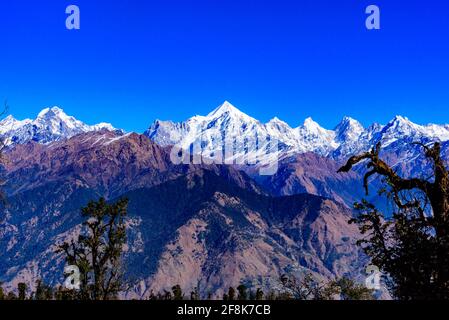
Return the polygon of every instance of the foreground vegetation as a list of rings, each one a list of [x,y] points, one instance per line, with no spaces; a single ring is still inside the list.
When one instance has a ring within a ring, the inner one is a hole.
[[[122,259],[124,246],[126,242],[126,234],[125,217],[127,213],[128,200],[124,199],[110,205],[103,198],[98,201],[91,202],[81,210],[85,222],[83,224],[84,230],[76,240],[61,245],[57,252],[64,254],[68,265],[76,266],[79,271],[79,276],[70,279],[69,287],[77,285],[77,288],[67,289],[67,284],[53,288],[40,281],[36,282],[36,289],[32,292],[28,291],[25,283],[18,283],[17,294],[12,292],[4,293],[0,285],[0,300],[115,300],[120,298],[120,294],[132,288],[132,284],[127,283],[124,276]],[[277,288],[266,293],[260,289],[247,288],[243,283],[235,288],[231,288],[221,297],[205,294],[196,289],[188,294],[184,293],[179,285],[173,286],[171,290],[158,293],[149,293],[148,300],[199,300],[222,299],[227,301],[240,300],[328,300],[336,299],[359,300],[373,299],[373,292],[361,285],[356,284],[349,279],[345,278],[320,284],[311,274],[307,274],[300,279],[285,275],[280,278]]]
[[[387,219],[385,214],[381,212],[372,204],[364,200],[355,206],[359,213],[350,223],[357,223],[364,238],[358,242],[375,265],[386,275],[386,283],[391,294],[394,298],[402,300],[449,300],[449,175],[445,162],[441,156],[441,146],[438,142],[431,146],[420,143],[414,143],[423,149],[431,171],[428,178],[404,178],[398,175],[397,171],[380,158],[381,145],[379,144],[370,151],[350,158],[345,166],[341,167],[340,172],[349,172],[357,163],[367,167],[367,172],[364,178],[364,185],[367,195],[369,178],[376,175],[380,177],[384,183],[384,188],[380,190],[380,194],[388,197],[393,205],[394,211],[391,217]],[[421,176],[427,174],[423,172]]]
[[[300,280],[286,276],[282,276],[280,280],[281,288],[264,293],[261,289],[251,290],[244,285],[240,285],[236,288],[232,287],[221,297],[209,295],[203,297],[196,289],[186,296],[179,285],[173,286],[171,291],[166,291],[155,294],[151,292],[147,300],[211,300],[220,299],[225,301],[284,300],[374,300],[373,291],[368,289],[364,286],[356,284],[352,280],[345,278],[323,284],[316,282],[311,275],[307,275]],[[37,281],[35,291],[27,294],[27,286],[23,283],[19,283],[17,290],[18,293],[11,292],[5,293],[0,285],[0,300],[92,300],[92,298],[87,296],[82,296],[80,292],[66,289],[61,286],[54,288],[44,285],[41,281]],[[119,298],[110,296],[107,300]]]

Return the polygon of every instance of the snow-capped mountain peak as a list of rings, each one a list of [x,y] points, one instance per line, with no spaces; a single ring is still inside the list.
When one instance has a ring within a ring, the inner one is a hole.
[[[86,132],[103,130],[104,129],[114,131],[115,129],[111,124],[103,123],[91,126],[84,123],[66,114],[60,107],[44,108],[34,120],[27,119],[20,121],[11,116],[7,117],[0,122],[0,135],[6,145],[21,144],[31,141],[46,144],[51,142],[69,138],[75,135]]]
[[[59,116],[57,115],[67,116],[62,109],[56,106],[49,108],[45,108],[39,112],[37,118],[42,118],[46,117]]]
[[[242,114],[242,112],[232,105],[230,102],[226,101],[224,103],[219,106],[206,116],[208,117],[208,118],[220,116],[226,113],[231,114]]]
[[[318,123],[311,118],[307,118],[302,125],[296,128],[292,128],[285,122],[276,117],[264,124],[240,111],[229,102],[225,102],[206,116],[197,116],[180,123],[166,122],[155,122],[145,134],[156,142],[165,146],[180,143],[185,149],[197,141],[202,146],[201,150],[212,153],[223,149],[222,137],[249,140],[265,135],[277,139],[283,156],[288,156],[296,153],[313,152],[323,156],[327,156],[335,158],[345,158],[356,153],[366,151],[379,142],[386,148],[397,140],[414,140],[424,137],[434,140],[449,141],[449,125],[430,125],[424,126],[415,124],[407,118],[402,116],[397,116],[385,125],[374,124],[366,128],[358,121],[350,117],[345,117],[334,130],[325,129]],[[246,152],[244,144],[240,144],[240,149],[236,152],[242,154]]]
[[[419,127],[419,126],[410,121],[407,117],[402,117],[404,116],[396,115],[386,126],[398,128],[401,127]]]
[[[42,110],[34,121],[34,124],[41,126],[45,126],[55,133],[56,132],[64,133],[65,129],[74,130],[86,131],[90,131],[89,126],[71,116],[68,116],[61,108],[57,107],[53,107],[51,108],[46,108]]]
[[[397,122],[410,123],[410,120],[406,117],[400,115],[396,115],[393,119],[392,122]]]
[[[190,119],[191,120],[197,120],[194,122],[203,122],[203,123],[216,121],[218,119],[222,119],[228,123],[234,122],[243,123],[255,123],[259,121],[244,113],[238,109],[229,102],[225,100],[225,102],[210,113],[205,117],[198,116]]]
[[[339,125],[335,128],[336,135],[336,139],[340,142],[344,142],[350,140],[350,141],[354,141],[358,139],[365,131],[365,129],[362,124],[358,121],[350,117],[345,116],[342,120]]]
[[[322,127],[315,121],[310,117],[309,117],[304,121],[303,125],[296,129],[298,137],[298,144],[296,149],[300,152],[315,152],[321,155],[326,155],[333,149],[337,147],[335,141],[335,132],[331,130],[328,130]]]
[[[386,146],[398,140],[402,140],[405,136],[410,140],[412,139],[418,141],[421,139],[427,139],[435,141],[449,141],[449,129],[447,125],[434,125],[436,124],[420,125],[416,124],[411,121],[406,117],[400,116],[395,116],[381,131],[382,139],[381,141],[384,146]]]
[[[10,131],[16,130],[22,126],[26,124],[30,123],[33,121],[30,119],[26,119],[21,121],[16,119],[11,115],[8,115],[6,118],[0,121],[0,135],[2,135],[7,132]]]
[[[304,121],[303,125],[298,128],[300,133],[300,136],[306,136],[312,135],[317,137],[320,136],[325,136],[327,140],[330,136],[335,136],[335,134],[332,130],[328,130],[320,126],[320,124],[315,121],[310,117],[309,117]]]
[[[317,122],[312,119],[312,117],[307,117],[309,118],[306,118],[302,126],[302,128],[307,129],[311,131],[317,131],[324,130]]]
[[[281,120],[277,117],[272,118],[271,121],[270,119],[268,123],[272,123],[283,124],[287,124],[286,122]]]
[[[276,117],[275,117],[265,124],[267,128],[272,128],[281,131],[289,131],[293,129],[284,121],[283,121]]]
[[[361,127],[363,128],[362,124],[360,122],[353,118],[348,116],[344,116],[342,120],[339,125],[340,127],[344,126]]]
[[[165,146],[172,145],[176,145],[188,150],[192,148],[200,151],[204,157],[211,157],[219,153],[224,153],[235,161],[248,157],[253,160],[259,157],[254,154],[263,154],[267,145],[267,137],[278,139],[282,136],[284,140],[289,138],[291,144],[296,143],[296,136],[292,129],[285,123],[276,123],[272,122],[264,124],[242,112],[227,101],[221,105],[206,116],[196,116],[180,123],[166,122],[159,121],[152,124],[145,134],[157,143]],[[227,150],[231,144],[234,150]]]

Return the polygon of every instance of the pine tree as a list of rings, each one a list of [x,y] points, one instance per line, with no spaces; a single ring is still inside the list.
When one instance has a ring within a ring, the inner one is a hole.
[[[194,300],[199,300],[200,298],[200,296],[198,288],[199,287],[195,287],[193,291],[191,293],[191,300],[196,301]]]
[[[2,282],[0,282],[0,300],[5,300],[5,294],[2,286]]]
[[[84,232],[78,238],[76,242],[66,243],[61,246],[60,250],[65,253],[68,264],[77,266],[80,272],[81,278],[80,299],[95,300],[106,300],[115,299],[120,291],[125,290],[124,285],[122,265],[122,256],[123,250],[126,240],[126,228],[124,219],[127,213],[128,200],[125,199],[113,204],[109,204],[102,198],[96,202],[90,202],[86,207],[82,209],[82,215],[85,220],[83,224]]]
[[[164,294],[162,296],[161,294],[161,299],[158,300],[170,300],[174,299],[172,297],[172,293],[168,291],[164,290]]]
[[[258,300],[263,300],[264,298],[264,294],[263,292],[259,287],[256,292],[255,299]]]
[[[53,292],[52,288],[44,284],[42,280],[37,280],[36,283],[36,289],[33,295],[33,299],[38,300],[52,300],[53,298]]]
[[[181,285],[177,285],[172,287],[173,297],[174,300],[184,300],[184,295],[180,286]]]
[[[27,287],[25,283],[18,283],[18,292],[19,294],[18,299],[21,300],[26,300],[26,293]]]
[[[229,301],[234,301],[236,296],[236,293],[234,288],[232,287],[230,287],[228,291],[228,297]]]
[[[238,295],[238,300],[248,300],[248,298],[247,287],[244,285],[242,284],[237,287]]]
[[[374,300],[373,294],[373,290],[368,289],[365,285],[360,284],[356,284],[353,280],[344,277],[332,283],[331,286],[338,287],[339,295],[342,300]],[[334,290],[333,293],[337,293]]]

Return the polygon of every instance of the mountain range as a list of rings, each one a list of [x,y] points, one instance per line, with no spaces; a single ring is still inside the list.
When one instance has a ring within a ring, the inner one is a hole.
[[[278,118],[274,118],[267,123],[263,123],[243,113],[226,101],[207,116],[195,116],[183,122],[178,123],[156,120],[145,133],[149,137],[158,144],[164,146],[177,144],[187,149],[191,145],[196,143],[201,145],[201,151],[209,154],[215,151],[224,149],[223,143],[226,139],[242,141],[250,141],[259,136],[270,137],[279,141],[280,159],[293,155],[311,152],[326,157],[338,160],[344,159],[358,152],[365,151],[380,142],[385,148],[399,141],[418,140],[449,141],[449,125],[439,125],[431,124],[423,126],[415,124],[403,116],[397,116],[385,125],[375,123],[365,129],[359,121],[346,116],[333,130],[325,129],[311,118],[306,119],[301,127],[293,128]],[[236,147],[236,155],[243,155],[247,150],[242,146]]]
[[[0,280],[8,288],[15,288],[18,282],[26,282],[31,286],[40,278],[52,285],[62,282],[63,258],[55,252],[56,245],[79,234],[81,229],[80,209],[89,201],[104,197],[111,201],[124,197],[130,200],[127,222],[128,240],[125,256],[128,277],[136,284],[131,291],[123,294],[129,298],[143,298],[177,284],[187,291],[199,285],[205,294],[210,292],[218,297],[229,287],[243,283],[256,287],[273,288],[280,274],[309,272],[326,279],[347,275],[354,278],[362,276],[367,261],[355,243],[360,236],[356,227],[347,223],[353,215],[352,204],[366,196],[362,187],[363,167],[348,174],[336,174],[339,167],[350,155],[367,150],[380,141],[383,146],[382,157],[403,175],[425,175],[429,167],[415,141],[426,143],[441,141],[443,158],[449,159],[449,125],[416,125],[404,117],[396,117],[386,125],[374,124],[367,128],[346,116],[334,130],[325,129],[311,119],[307,119],[302,126],[295,128],[276,118],[265,124],[243,113],[227,102],[205,116],[196,116],[184,122],[155,121],[144,134],[127,133],[108,124],[88,125],[67,115],[59,108],[44,109],[35,120],[17,120],[10,116],[0,122],[0,136],[5,143],[1,173],[5,181],[6,205],[0,209]],[[172,150],[174,143],[184,150],[201,152],[203,156],[212,158],[218,153],[229,155],[224,151],[230,140],[234,150],[230,160],[250,159],[246,166],[227,163],[173,163]],[[271,175],[260,175],[259,166],[271,161],[277,161],[277,170]],[[273,151],[269,146],[273,140],[278,140],[277,149]],[[379,182],[375,180],[370,185],[376,189]],[[196,143],[201,149],[192,148]]]
[[[445,142],[449,141],[449,125],[439,125],[435,124],[419,125],[402,116],[397,116],[385,125],[375,123],[366,128],[358,121],[346,116],[333,130],[325,129],[311,118],[306,119],[301,126],[293,128],[279,118],[274,118],[267,123],[263,123],[245,114],[228,102],[225,102],[206,116],[195,116],[183,122],[161,121],[155,120],[143,134],[162,147],[177,145],[184,149],[191,149],[193,145],[199,145],[197,151],[208,157],[226,150],[226,143],[231,142],[233,147],[232,160],[240,158],[255,159],[262,163],[283,159],[300,154],[310,153],[336,160],[341,161],[354,154],[368,150],[380,142],[384,149],[396,152],[402,144],[414,141],[429,142],[436,141]],[[32,140],[41,144],[47,144],[69,138],[81,133],[105,130],[124,133],[124,130],[117,129],[107,122],[94,125],[88,125],[66,114],[58,107],[43,109],[35,119],[17,120],[11,115],[0,121],[0,136],[6,145],[24,144]],[[278,144],[277,150],[268,150],[264,138],[276,140]],[[414,158],[412,153],[410,159]]]

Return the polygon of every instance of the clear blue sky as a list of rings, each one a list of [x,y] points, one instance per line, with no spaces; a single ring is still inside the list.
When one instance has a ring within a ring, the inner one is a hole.
[[[126,130],[143,131],[155,118],[181,120],[196,114],[206,114],[226,99],[247,113],[264,121],[276,116],[296,127],[309,115],[328,129],[334,127],[345,114],[359,119],[366,125],[375,121],[384,123],[397,114],[405,115],[415,122],[449,123],[449,2],[441,0],[372,0],[368,1],[346,0],[335,1],[311,0],[131,0],[124,1],[97,0],[17,0],[0,2],[0,100],[7,99],[16,118],[34,117],[45,106],[59,105],[67,112],[88,123],[106,121]],[[76,3],[81,9],[81,31],[65,30],[65,7]],[[365,7],[376,3],[381,9],[381,31],[365,30]]]

